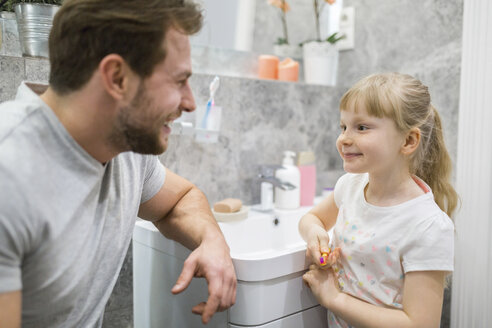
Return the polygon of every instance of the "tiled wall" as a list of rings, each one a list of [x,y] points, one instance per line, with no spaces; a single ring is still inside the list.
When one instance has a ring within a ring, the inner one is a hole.
[[[430,87],[433,102],[442,115],[446,140],[453,159],[456,159],[456,144],[461,48],[462,0],[440,0],[404,1],[382,0],[377,2],[358,0],[345,0],[345,6],[354,6],[356,15],[356,49],[340,53],[338,86],[334,88],[293,83],[253,80],[256,54],[240,54],[241,67],[246,69],[246,78],[221,76],[221,85],[216,97],[216,103],[224,108],[220,140],[214,144],[201,144],[186,136],[181,137],[171,136],[170,149],[160,158],[165,165],[197,184],[207,195],[211,203],[226,197],[237,197],[250,204],[259,202],[259,185],[256,179],[258,164],[280,163],[283,149],[298,151],[310,149],[317,154],[318,189],[332,185],[341,173],[341,163],[335,149],[334,144],[338,131],[338,101],[347,88],[361,77],[373,72],[388,71],[399,71],[415,75]],[[4,47],[0,48],[0,101],[11,99],[20,80],[46,82],[49,66],[45,60],[19,57],[14,43],[7,54]],[[130,327],[132,323],[132,255],[130,250],[106,310],[104,327]],[[217,68],[208,74],[194,74],[191,83],[198,105],[206,104],[208,95],[208,86],[215,73],[237,75],[227,69],[230,65],[217,62],[232,62],[230,53],[218,51],[203,57],[203,49],[193,56],[195,72],[206,72],[205,66]],[[267,21],[264,0],[257,0],[258,29],[270,31]],[[449,293],[446,293],[445,309],[441,327],[449,327]],[[255,44],[268,44],[259,33]],[[204,58],[214,61],[214,66],[208,65]],[[265,53],[269,49],[256,49]]]
[[[0,55],[13,56],[21,56],[22,54],[20,47],[17,26],[15,18],[15,14],[10,12],[0,12],[0,31],[3,33],[0,33],[0,39],[2,44],[0,48]]]

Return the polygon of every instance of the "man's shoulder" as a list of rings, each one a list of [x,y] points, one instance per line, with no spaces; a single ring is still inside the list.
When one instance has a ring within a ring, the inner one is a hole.
[[[29,119],[41,108],[32,103],[18,100],[10,100],[12,101],[7,101],[0,104],[0,144],[6,139],[20,126],[24,124],[30,124]]]
[[[137,153],[130,151],[121,153],[113,159],[121,165],[128,167],[143,169],[148,165],[154,163],[154,161],[158,160],[157,156],[153,155],[149,155]]]
[[[47,129],[39,115],[40,111],[40,107],[32,103],[15,100],[6,102],[0,104],[0,170],[5,172],[8,168],[13,170],[17,170],[21,169],[20,162],[29,161],[31,170],[35,160],[40,159],[33,155],[42,151],[39,146],[44,140],[42,133],[46,133]]]
[[[120,154],[112,160],[115,168],[123,174],[117,176],[125,180],[137,181],[140,180],[142,184],[148,182],[148,178],[154,175],[157,171],[162,170],[160,162],[157,155],[153,155],[141,154],[130,151]]]

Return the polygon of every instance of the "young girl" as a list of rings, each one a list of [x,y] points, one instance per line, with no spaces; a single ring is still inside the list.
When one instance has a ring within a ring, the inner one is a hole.
[[[450,217],[457,204],[457,194],[449,182],[452,165],[444,143],[439,115],[431,103],[428,88],[411,76],[394,73],[368,76],[357,83],[344,95],[340,103],[341,133],[336,143],[347,173],[338,180],[334,192],[301,219],[299,229],[308,246],[308,255],[314,263],[303,278],[322,306],[328,308],[328,327],[439,327],[446,275],[453,270],[454,225]],[[332,245],[327,232],[334,226]],[[339,247],[341,252],[334,251],[327,257],[321,255]]]

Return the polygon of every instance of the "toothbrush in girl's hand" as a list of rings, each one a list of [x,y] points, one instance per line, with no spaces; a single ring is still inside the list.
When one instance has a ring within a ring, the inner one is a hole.
[[[328,252],[323,252],[322,251],[321,256],[319,260],[320,260],[320,265],[322,266],[326,266],[328,263],[327,264],[328,256],[331,252],[331,247],[329,247],[328,250]]]
[[[202,124],[202,128],[205,129],[207,128],[207,120],[211,109],[214,105],[214,96],[220,84],[220,80],[218,76],[215,76],[211,83],[209,87],[210,97],[208,101],[206,106],[206,110],[203,117]]]
[[[340,256],[340,248],[338,247],[334,249],[331,245],[328,249],[328,252],[323,252],[321,253],[321,257],[319,258],[320,266],[324,267],[325,266],[329,264],[332,265],[337,261]]]

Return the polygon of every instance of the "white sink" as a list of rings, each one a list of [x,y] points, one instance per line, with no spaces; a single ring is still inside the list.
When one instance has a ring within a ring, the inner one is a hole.
[[[231,254],[235,267],[238,280],[249,281],[261,281],[274,278],[301,271],[307,268],[308,264],[305,260],[306,244],[298,233],[298,223],[301,217],[309,211],[310,207],[302,207],[296,210],[276,210],[270,213],[264,213],[251,210],[247,219],[233,222],[219,222],[220,227],[231,250]]]

